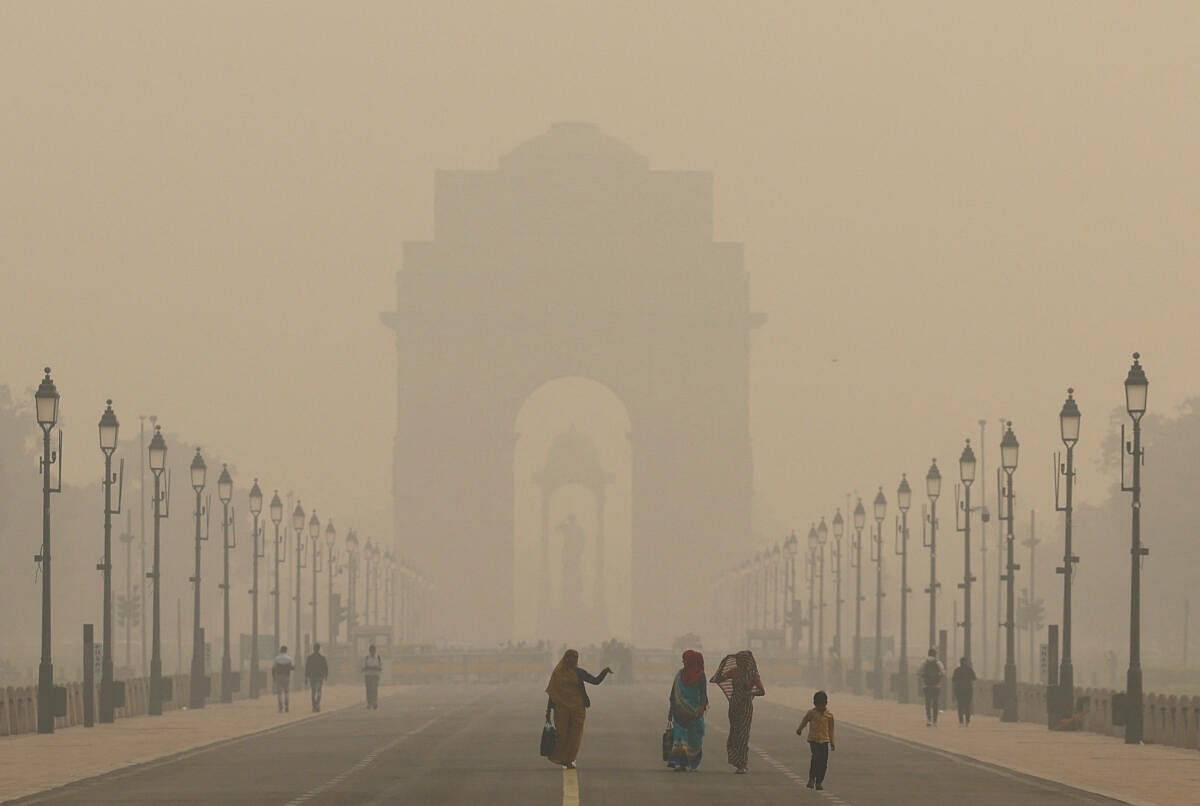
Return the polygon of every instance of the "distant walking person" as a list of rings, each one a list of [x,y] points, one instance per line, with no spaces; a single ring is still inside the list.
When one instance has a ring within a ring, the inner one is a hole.
[[[578,666],[579,653],[573,649],[568,649],[553,671],[546,689],[548,696],[546,719],[550,721],[552,711],[557,738],[553,753],[549,756],[549,760],[570,769],[574,769],[582,738],[587,709],[591,704],[584,685],[588,683],[595,685],[602,683],[612,670],[606,666],[596,677]]]
[[[682,654],[683,667],[675,676],[669,697],[671,721],[673,726],[672,746],[668,761],[668,767],[680,772],[695,771],[701,762],[705,723],[704,715],[708,708],[707,685],[703,655],[695,650],[687,650]]]
[[[799,736],[807,725],[809,729],[808,738],[811,754],[810,767],[807,788],[823,789],[823,781],[827,773],[829,753],[834,750],[835,732],[834,718],[831,710],[827,708],[828,696],[825,691],[817,691],[813,698],[814,707],[806,713],[796,732]]]
[[[290,710],[289,692],[291,674],[295,667],[294,661],[287,653],[287,646],[280,646],[279,654],[274,658],[272,669],[274,688],[277,698],[279,712],[285,712]]]
[[[727,742],[728,763],[734,767],[737,774],[744,774],[748,772],[749,737],[753,715],[753,697],[766,695],[752,652],[744,650],[735,654],[725,656],[710,682],[718,684],[729,700],[729,734]]]
[[[937,652],[936,648],[931,648],[926,659],[920,667],[919,673],[924,693],[927,726],[936,726],[939,712],[939,703],[942,683],[945,677],[945,667],[937,657]]]
[[[378,688],[383,668],[382,658],[377,653],[376,645],[372,643],[369,647],[368,655],[364,659],[362,668],[366,689],[367,709],[378,709]]]
[[[312,706],[313,712],[319,712],[322,694],[323,684],[330,674],[326,658],[320,654],[320,642],[314,642],[312,652],[306,660],[305,671],[305,681],[310,687]]]
[[[972,715],[973,685],[976,679],[976,675],[966,657],[961,657],[959,666],[954,670],[951,680],[952,690],[957,705],[959,726],[968,726]]]

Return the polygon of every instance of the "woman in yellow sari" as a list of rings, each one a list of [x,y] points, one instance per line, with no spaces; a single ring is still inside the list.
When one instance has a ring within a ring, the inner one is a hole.
[[[568,768],[574,768],[582,738],[587,709],[591,704],[584,687],[585,683],[600,684],[612,670],[606,666],[597,677],[578,667],[578,652],[570,648],[555,667],[546,690],[548,700],[546,717],[548,722],[552,711],[557,738],[554,752],[549,756],[550,761]]]

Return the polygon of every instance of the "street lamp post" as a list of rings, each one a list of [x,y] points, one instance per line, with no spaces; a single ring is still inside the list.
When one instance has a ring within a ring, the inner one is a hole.
[[[43,537],[41,553],[35,556],[35,562],[41,563],[42,581],[42,628],[37,699],[37,733],[54,733],[54,686],[51,647],[51,555],[50,520],[50,495],[61,491],[62,432],[60,428],[58,451],[52,451],[50,434],[57,422],[60,396],[50,376],[51,369],[46,366],[44,377],[35,393],[35,405],[37,422],[43,431],[43,453],[40,466],[43,478]],[[51,485],[51,465],[59,462],[58,486]]]
[[[322,560],[322,554],[320,544],[320,522],[314,508],[309,523],[309,537],[312,548],[312,598],[311,602],[312,608],[312,641],[317,643],[318,629],[318,597],[317,580],[318,574],[321,570]]]
[[[284,547],[284,557],[280,552],[281,541],[280,532],[280,526],[283,516],[283,505],[276,489],[269,506],[270,518],[274,526],[274,584],[271,593],[273,600],[273,643],[275,647],[282,645],[280,616],[280,601],[281,597],[280,578],[280,567],[286,560],[286,542],[281,543]]]
[[[218,478],[218,494],[223,506],[223,582],[220,587],[223,592],[223,648],[220,702],[225,703],[232,703],[232,671],[230,637],[231,618],[230,611],[229,551],[231,547],[230,536],[231,517],[229,504],[232,498],[232,478],[228,471],[227,466],[223,464],[221,473]]]
[[[170,477],[168,472],[165,488],[162,484],[167,448],[159,426],[155,425],[155,431],[148,448],[149,465],[154,479],[153,510],[153,562],[152,571],[146,575],[151,578],[153,586],[152,603],[152,629],[150,669],[149,714],[162,715],[163,688],[161,647],[160,610],[160,548],[161,520],[169,516],[169,501]]]
[[[923,518],[923,544],[929,549],[930,563],[929,585],[925,592],[929,594],[929,630],[928,647],[933,648],[938,646],[936,611],[937,592],[940,586],[936,572],[936,540],[938,521],[936,515],[936,505],[941,489],[941,475],[934,457],[926,477],[926,490],[929,501],[929,511],[927,516]],[[928,526],[927,538],[924,527]]]
[[[195,569],[190,581],[194,583],[193,650],[191,669],[189,707],[193,709],[203,708],[209,692],[204,657],[205,650],[200,623],[201,599],[201,544],[208,539],[207,527],[202,532],[202,518],[209,512],[202,499],[202,492],[206,483],[206,466],[198,447],[190,466],[191,483],[196,495],[195,522]]]
[[[334,578],[338,571],[335,549],[336,531],[331,519],[327,525],[325,531],[328,586],[327,601],[329,633],[328,638],[330,645],[336,642],[337,619],[333,610],[334,606],[333,589]]]
[[[795,609],[795,557],[797,552],[798,540],[793,530],[784,541],[783,546],[787,564],[785,571],[785,585],[787,640],[788,653],[795,661],[795,653],[797,645],[796,636],[797,619]],[[411,589],[411,583],[405,586],[408,592],[405,598],[405,618],[402,623],[402,627],[407,634],[410,619]],[[406,562],[402,562],[402,572],[406,578],[411,578],[410,570]]]
[[[296,581],[294,598],[295,622],[295,643],[293,649],[293,657],[299,659],[302,645],[301,617],[302,599],[302,570],[305,566],[305,513],[298,499],[292,514],[292,525],[296,538]]]
[[[358,623],[356,602],[357,568],[359,545],[356,530],[350,529],[344,540],[344,545],[347,558],[347,636],[348,640],[353,640],[353,629]]]
[[[1079,438],[1081,415],[1073,394],[1073,389],[1068,388],[1068,396],[1059,414],[1061,439],[1066,447],[1066,465],[1060,463],[1056,456],[1056,509],[1064,513],[1064,551],[1063,564],[1055,570],[1063,576],[1063,613],[1061,637],[1061,659],[1058,690],[1055,698],[1064,716],[1070,715],[1074,706],[1073,666],[1071,649],[1072,637],[1072,615],[1071,604],[1073,569],[1079,558],[1072,553],[1073,488],[1075,475],[1074,464],[1074,448]],[[1065,503],[1060,506],[1058,502],[1059,476],[1065,477]]]
[[[258,605],[259,559],[265,557],[265,541],[260,541],[259,519],[263,506],[263,496],[256,477],[249,494],[249,508],[253,519],[252,542],[252,588],[250,592],[252,600],[252,633],[250,665],[249,698],[254,699],[259,697],[258,679],[259,657],[259,609]]]
[[[1004,626],[1006,630],[1006,649],[1004,675],[1004,703],[1001,719],[1005,722],[1015,722],[1018,718],[1017,708],[1015,650],[1015,606],[1014,595],[1015,573],[1020,567],[1014,563],[1014,504],[1013,474],[1017,466],[1019,445],[1009,421],[1001,441],[1001,464],[1005,479],[1003,493],[1007,511],[1004,519],[1006,523],[1006,572],[1001,579],[1006,583],[1006,616]]]
[[[817,545],[817,536],[814,528],[810,526],[810,530],[807,536],[808,550],[808,576],[809,598],[808,616],[809,640],[808,657],[810,666],[816,669],[816,638],[815,609],[817,575],[816,571],[817,563],[816,557]]]
[[[874,698],[882,699],[884,694],[882,643],[882,607],[885,594],[882,583],[882,524],[886,515],[886,500],[880,486],[873,502],[873,514],[877,524],[873,548],[874,559],[876,566],[876,589],[874,671]]]
[[[963,514],[961,526],[956,523],[956,529],[964,534],[964,572],[963,581],[958,587],[963,590],[964,600],[963,622],[964,654],[969,664],[972,660],[971,619],[971,586],[975,578],[971,573],[970,550],[970,516],[971,512],[970,497],[971,487],[975,479],[977,462],[968,438],[959,459],[960,471],[960,478],[964,491],[964,501],[959,503],[959,511]]]
[[[861,539],[862,531],[865,525],[865,510],[860,497],[853,512],[854,527],[856,532],[853,548],[855,553],[853,563],[856,574],[855,633],[853,651],[853,669],[854,679],[852,685],[852,692],[861,695],[863,686],[861,656],[861,613],[862,603],[865,598],[862,594],[862,543]]]
[[[818,667],[819,673],[818,683],[824,687],[827,673],[826,667],[827,651],[824,635],[824,613],[826,606],[824,598],[824,571],[825,555],[824,548],[828,538],[828,529],[823,517],[816,530],[818,546],[818,610],[817,635],[819,663]]]
[[[907,579],[907,552],[908,538],[907,513],[911,505],[911,487],[907,481],[906,474],[902,474],[902,479],[897,489],[897,505],[901,514],[901,522],[898,536],[899,546],[896,552],[901,556],[900,644],[898,667],[898,701],[907,704],[909,697],[907,655],[908,655],[908,597],[911,592]]]
[[[120,513],[123,490],[123,470],[124,460],[121,461],[121,483],[119,488],[117,509],[112,508],[112,485],[117,479],[112,472],[112,457],[118,444],[119,423],[112,407],[111,399],[106,401],[106,408],[99,421],[99,441],[105,462],[104,489],[105,498],[104,511],[104,561],[98,568],[103,573],[103,628],[102,673],[99,702],[99,722],[112,723],[115,718],[112,648],[111,547],[112,515]]]
[[[844,602],[842,595],[842,539],[844,532],[844,520],[839,507],[834,514],[832,531],[834,539],[831,549],[831,558],[835,580],[835,619],[833,645],[836,662],[835,668],[836,678],[836,685],[840,688],[844,682],[842,654],[842,606]]]
[[[1126,443],[1122,425],[1122,490],[1132,493],[1131,517],[1131,608],[1129,665],[1127,676],[1125,744],[1140,744],[1143,739],[1143,678],[1140,660],[1140,577],[1142,559],[1149,554],[1149,548],[1142,546],[1140,532],[1141,486],[1141,467],[1144,462],[1144,453],[1141,444],[1141,421],[1147,406],[1148,381],[1138,353],[1134,353],[1132,364],[1125,381],[1126,406],[1133,425],[1133,444]],[[1132,483],[1126,487],[1124,473],[1124,453],[1128,453],[1132,460]]]

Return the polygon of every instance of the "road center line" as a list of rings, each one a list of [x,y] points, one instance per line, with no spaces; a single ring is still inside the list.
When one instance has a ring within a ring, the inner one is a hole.
[[[288,802],[285,806],[300,806],[309,800],[342,783],[350,776],[364,769],[372,763],[381,755],[407,739],[423,731],[447,714],[443,714],[435,717],[415,728],[402,734],[386,744],[373,750],[353,765],[324,783]]]
[[[563,768],[563,806],[579,806],[580,802],[577,769]]]

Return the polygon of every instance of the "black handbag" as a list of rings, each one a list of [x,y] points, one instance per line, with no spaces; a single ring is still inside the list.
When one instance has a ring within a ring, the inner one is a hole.
[[[540,755],[544,757],[548,757],[552,755],[556,746],[557,740],[557,733],[555,728],[547,718],[544,725],[541,737],[540,746]]]
[[[662,735],[662,761],[669,762],[674,743],[673,734],[673,722],[669,716],[667,726]]]

